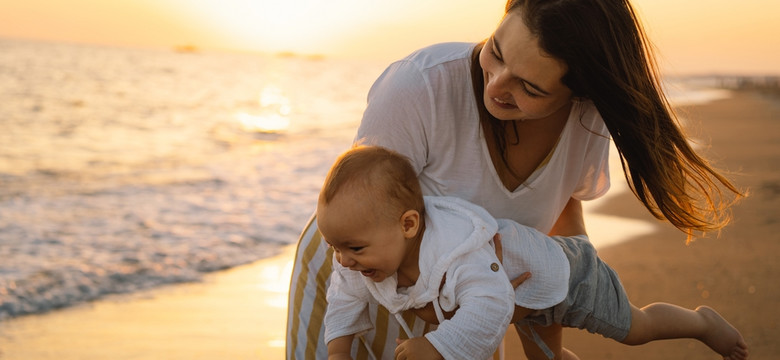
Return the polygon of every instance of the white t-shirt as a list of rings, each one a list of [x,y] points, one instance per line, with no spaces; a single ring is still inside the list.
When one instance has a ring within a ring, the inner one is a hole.
[[[590,200],[603,195],[609,188],[608,158],[609,142],[608,131],[594,105],[590,101],[575,102],[566,125],[555,149],[548,162],[533,173],[527,182],[511,192],[505,188],[492,164],[480,123],[470,75],[470,59],[475,43],[443,43],[424,48],[390,65],[373,85],[368,96],[368,104],[355,140],[392,149],[409,158],[417,172],[425,195],[457,196],[486,208],[494,217],[511,219],[546,233],[551,229],[569,199]]]

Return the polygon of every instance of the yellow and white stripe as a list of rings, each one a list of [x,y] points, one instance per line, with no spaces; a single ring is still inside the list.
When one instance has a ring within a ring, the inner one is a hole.
[[[324,329],[323,320],[327,304],[325,298],[332,266],[331,260],[332,250],[326,247],[316,226],[316,219],[313,215],[301,234],[296,252],[289,293],[286,352],[286,359],[327,359],[327,349],[323,339]]]

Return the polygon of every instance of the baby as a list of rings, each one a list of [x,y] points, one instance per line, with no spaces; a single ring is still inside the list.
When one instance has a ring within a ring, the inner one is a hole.
[[[355,335],[371,328],[367,308],[369,302],[374,301],[387,308],[410,333],[401,315],[406,310],[420,312],[432,306],[439,326],[421,337],[397,341],[396,358],[487,359],[495,352],[509,323],[513,322],[521,329],[527,329],[539,348],[525,351],[533,358],[560,354],[560,345],[551,350],[547,345],[551,341],[536,333],[530,325],[548,326],[553,324],[586,329],[632,346],[659,339],[696,338],[727,359],[747,359],[747,347],[740,333],[716,312],[705,306],[692,310],[665,303],[655,303],[640,309],[630,303],[615,272],[599,259],[585,235],[569,237],[550,236],[512,221],[493,218],[481,207],[454,197],[423,197],[415,172],[406,158],[392,151],[374,146],[358,146],[343,154],[330,170],[319,197],[317,211],[318,225],[323,238],[334,251],[334,269],[327,295],[328,306],[325,318],[325,340],[328,345],[329,359],[349,359]],[[508,280],[529,271],[534,275],[515,291]],[[492,240],[496,233],[501,234],[503,261],[498,261]]]

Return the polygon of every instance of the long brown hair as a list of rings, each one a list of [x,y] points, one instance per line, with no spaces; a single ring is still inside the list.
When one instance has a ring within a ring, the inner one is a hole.
[[[561,80],[576,96],[590,99],[599,111],[618,150],[626,179],[633,193],[656,218],[665,219],[691,237],[695,231],[707,232],[722,229],[730,220],[728,193],[737,197],[743,196],[738,189],[692,149],[661,88],[652,48],[630,3],[626,0],[508,0],[505,13],[521,9],[526,26],[538,38],[540,49],[567,64],[568,70]],[[483,76],[478,57],[480,45],[472,56],[472,80],[480,111],[480,117],[486,129],[491,129],[500,149],[505,143],[496,120],[485,110],[483,96]]]

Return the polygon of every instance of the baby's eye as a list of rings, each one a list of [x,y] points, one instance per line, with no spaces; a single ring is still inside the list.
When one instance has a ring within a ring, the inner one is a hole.
[[[351,249],[354,252],[358,252],[365,248],[361,246],[357,246],[359,247],[350,247],[350,251]]]

